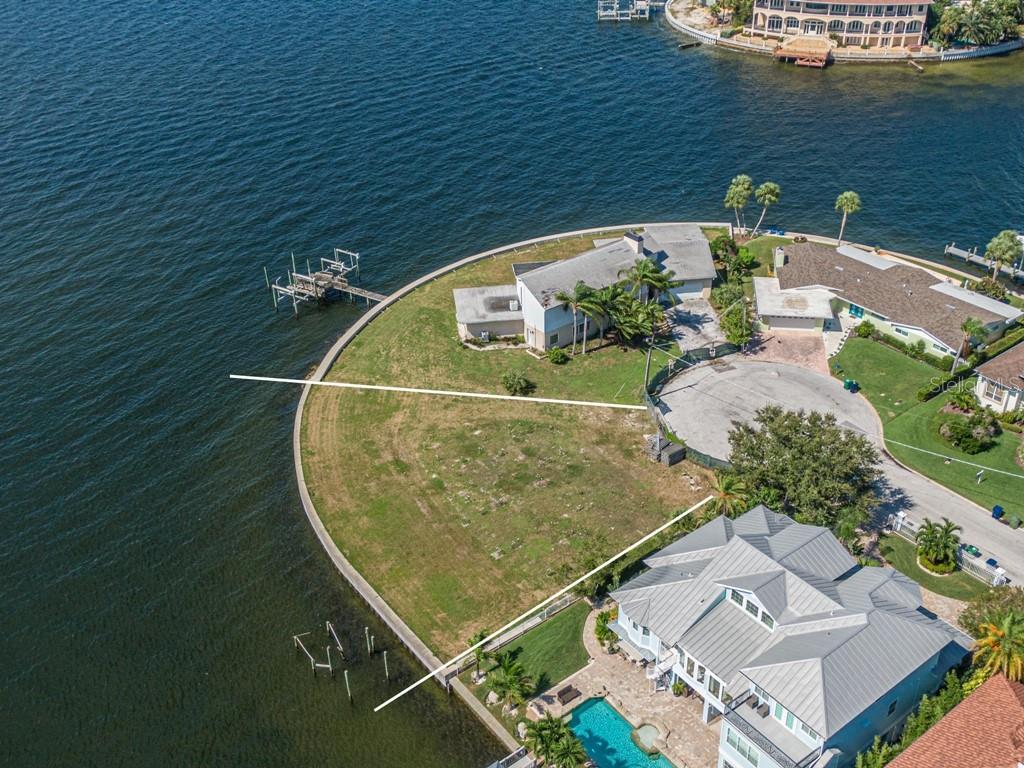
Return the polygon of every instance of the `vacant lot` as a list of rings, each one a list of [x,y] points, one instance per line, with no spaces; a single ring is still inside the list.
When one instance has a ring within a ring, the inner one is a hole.
[[[643,434],[652,430],[645,413],[318,389],[308,399],[303,424],[303,461],[308,487],[321,518],[343,552],[422,639],[445,655],[461,650],[474,630],[498,625],[701,497],[709,478],[705,470],[688,464],[670,469],[648,462],[643,453]],[[644,355],[609,345],[557,367],[522,350],[482,351],[467,349],[456,338],[452,288],[512,282],[511,263],[566,258],[591,247],[591,240],[575,238],[489,259],[443,277],[397,303],[369,325],[339,358],[328,379],[501,393],[500,374],[518,368],[537,385],[536,396],[640,403]]]

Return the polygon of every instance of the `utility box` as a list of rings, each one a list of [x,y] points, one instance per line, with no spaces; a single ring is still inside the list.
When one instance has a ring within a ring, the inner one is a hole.
[[[785,251],[782,246],[777,246],[774,250],[774,258],[773,265],[776,270],[785,265],[786,261]]]

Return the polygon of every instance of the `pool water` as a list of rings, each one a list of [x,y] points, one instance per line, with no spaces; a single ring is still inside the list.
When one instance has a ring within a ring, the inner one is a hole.
[[[572,711],[570,726],[598,768],[675,768],[665,756],[650,757],[633,743],[631,736],[633,728],[605,699],[595,698],[587,701]]]

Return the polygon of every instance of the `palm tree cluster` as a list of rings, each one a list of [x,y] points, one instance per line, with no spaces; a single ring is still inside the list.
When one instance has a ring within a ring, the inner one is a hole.
[[[1013,265],[1019,261],[1024,253],[1024,247],[1017,233],[1012,230],[1003,230],[994,237],[988,244],[986,248],[985,256],[992,260],[993,270],[992,280],[996,280],[1003,265]]]
[[[955,566],[957,553],[960,543],[959,532],[963,529],[947,518],[943,517],[941,524],[925,518],[915,537],[919,555],[935,566]]]
[[[510,710],[524,703],[526,699],[534,693],[534,685],[532,680],[526,673],[522,665],[517,661],[510,652],[500,653],[496,658],[496,665],[488,674],[487,685],[496,695],[503,706],[503,710]]]
[[[1019,0],[974,0],[967,4],[956,4],[949,2],[938,3],[939,8],[933,7],[931,12],[938,17],[938,21],[933,27],[932,38],[935,42],[946,45],[955,42],[970,45],[989,45],[1018,36],[1018,26],[1024,22],[1024,3]]]
[[[763,207],[757,223],[754,228],[752,234],[757,232],[763,222],[769,207],[778,203],[781,197],[781,188],[777,183],[770,181],[765,181],[755,189],[751,177],[745,174],[739,174],[732,179],[728,188],[723,202],[725,207],[734,211],[737,227],[742,231],[746,229],[743,212],[750,200],[751,196]]]
[[[977,641],[974,653],[974,664],[979,676],[985,679],[996,673],[1002,673],[1012,680],[1019,681],[1024,677],[1024,616],[1015,611],[1010,610],[980,625],[981,636]]]
[[[588,762],[588,757],[581,743],[564,720],[548,713],[538,721],[527,723],[526,730],[525,746],[546,765],[555,768],[578,768]]]

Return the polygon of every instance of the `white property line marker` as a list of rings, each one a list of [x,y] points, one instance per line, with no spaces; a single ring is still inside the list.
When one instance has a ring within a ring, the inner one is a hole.
[[[885,442],[891,444],[924,453],[931,456],[977,468],[987,471],[1001,474],[1020,479],[1024,479],[1024,475],[1003,470],[971,462],[942,454],[908,444],[885,438]]]
[[[321,381],[231,374],[230,379],[303,385],[313,385],[348,389],[382,391],[456,397],[513,401],[546,404],[570,405],[629,410],[646,410],[646,406],[642,405],[530,397],[482,393],[378,385],[328,381]]]
[[[464,659],[475,650],[524,620],[623,556],[681,520],[710,501],[714,497],[710,495],[638,540],[634,543],[565,587],[539,603],[482,640],[427,674],[373,709],[378,712],[442,671]]]

